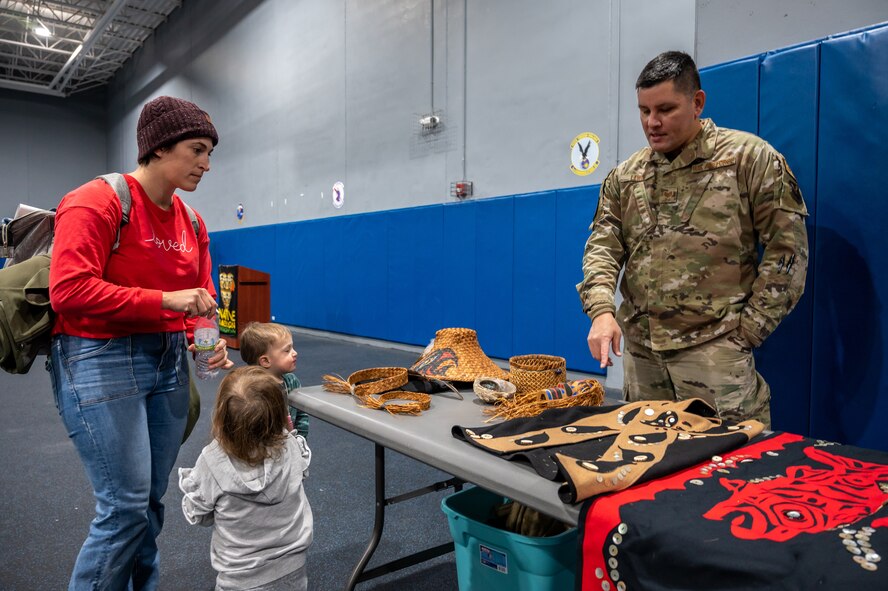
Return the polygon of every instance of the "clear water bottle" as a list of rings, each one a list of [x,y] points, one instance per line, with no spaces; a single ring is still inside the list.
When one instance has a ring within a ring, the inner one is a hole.
[[[218,374],[218,369],[209,369],[209,359],[214,355],[214,351],[220,335],[216,317],[215,315],[211,318],[199,317],[196,322],[194,330],[194,341],[196,352],[195,362],[196,366],[196,374],[199,379],[206,379],[214,377]]]

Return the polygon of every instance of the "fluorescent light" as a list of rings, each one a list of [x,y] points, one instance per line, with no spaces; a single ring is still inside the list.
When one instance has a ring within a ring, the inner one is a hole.
[[[44,26],[38,26],[34,28],[34,33],[39,36],[43,37],[47,37],[51,36],[51,32]]]

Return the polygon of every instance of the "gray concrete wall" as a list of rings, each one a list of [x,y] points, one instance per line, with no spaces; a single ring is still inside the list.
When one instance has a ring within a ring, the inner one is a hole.
[[[634,121],[634,75],[652,53],[679,45],[692,50],[695,2],[684,0],[651,6],[641,0],[603,2],[508,0],[465,2],[458,0],[309,1],[296,3],[272,0],[238,4],[196,0],[184,4],[112,86],[112,118],[117,121],[109,142],[112,168],[131,168],[136,153],[131,134],[142,102],[163,93],[189,97],[210,112],[222,138],[210,173],[189,200],[201,211],[212,230],[450,202],[450,183],[464,178],[473,181],[477,198],[599,183],[617,160],[640,146],[643,139]],[[583,131],[600,137],[600,167],[583,178],[570,172],[570,142]],[[418,121],[423,114],[438,113],[442,123],[435,133],[423,134]],[[334,210],[330,191],[337,180],[345,183],[345,206]],[[235,219],[239,202],[246,208],[244,220]],[[202,17],[209,11],[216,15],[215,24]],[[224,16],[225,10],[237,13],[239,21]]]
[[[711,66],[741,57],[801,43],[877,23],[888,21],[888,0],[696,0],[696,60],[699,67]]]
[[[95,176],[105,169],[106,157],[106,123],[104,105],[104,93],[65,99],[0,89],[0,217],[13,217],[19,202],[43,208],[55,207],[63,195],[75,186]]]

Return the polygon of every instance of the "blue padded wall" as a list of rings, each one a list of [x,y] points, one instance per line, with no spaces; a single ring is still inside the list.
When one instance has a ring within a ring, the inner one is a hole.
[[[440,323],[441,295],[436,286],[450,278],[438,276],[437,268],[442,255],[443,205],[391,211],[387,216],[388,262],[388,277],[386,327],[375,326],[376,334],[383,334],[385,339],[400,342],[425,345],[433,338],[436,330],[442,327]]]
[[[819,153],[817,180],[817,229],[815,263],[811,432],[814,436],[888,450],[888,344],[885,339],[888,334],[888,236],[884,220],[888,218],[888,197],[885,190],[884,163],[888,158],[885,134],[888,129],[888,26],[824,41],[821,50]]]
[[[512,350],[518,355],[553,351],[555,343],[555,253],[556,201],[554,192],[514,196],[513,286],[512,290],[513,322]]]
[[[363,215],[346,216],[333,223],[334,230],[326,241],[325,264],[325,292],[327,299],[327,330],[358,335],[377,335],[381,338],[389,338],[388,315],[389,280],[388,269],[388,216],[382,212]]]
[[[806,222],[809,239],[809,265],[805,293],[796,307],[756,353],[757,368],[771,386],[772,425],[774,429],[799,433],[809,433],[810,407],[814,265],[813,245],[815,241],[819,52],[819,44],[813,44],[772,53],[765,56],[761,63],[759,107],[759,134],[782,153],[796,176],[809,211]]]
[[[326,302],[324,287],[325,270],[323,264],[323,250],[331,224],[329,220],[313,220],[305,223],[287,223],[276,226],[276,242],[281,245],[280,260],[288,262],[282,270],[276,270],[271,280],[271,291],[275,320],[281,323],[312,328],[321,328],[322,324],[313,311],[324,309]]]
[[[476,210],[475,259],[475,328],[478,333],[480,345],[487,354],[494,357],[507,358],[513,354],[512,342],[513,330],[513,250],[514,228],[514,201],[512,197],[506,197],[473,202]]]
[[[712,118],[717,126],[758,133],[759,56],[755,56],[700,70],[701,85],[706,94],[706,101],[702,115],[705,118]]]
[[[555,320],[555,350],[566,359],[568,367],[582,371],[599,374],[605,373],[591,355],[586,341],[591,322],[583,312],[581,302],[574,286],[582,280],[582,260],[585,243],[589,236],[589,229],[597,207],[600,185],[569,189],[564,189],[556,191],[556,218],[553,226],[555,238],[555,298],[554,302]]]
[[[475,327],[476,323],[475,304],[476,294],[476,235],[477,231],[476,210],[473,201],[445,204],[442,208],[441,255],[434,268],[430,270],[427,280],[435,284],[441,295],[440,320],[441,324],[439,328],[452,327]],[[429,335],[428,340],[435,336]]]
[[[574,286],[581,278],[582,251],[597,201],[598,186],[396,210],[212,233],[211,248],[214,264],[240,264],[272,273],[272,315],[281,323],[425,346],[441,327],[467,327],[477,329],[482,349],[492,357],[506,358],[517,354],[540,353],[565,356],[571,369],[601,373],[590,356],[585,341],[590,321],[583,314]]]

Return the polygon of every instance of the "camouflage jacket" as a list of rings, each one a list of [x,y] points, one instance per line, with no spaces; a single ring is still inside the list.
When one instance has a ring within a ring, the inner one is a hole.
[[[762,139],[748,133],[720,128],[707,118],[700,133],[672,162],[649,148],[640,150],[609,173],[601,187],[599,202],[583,258],[583,280],[577,287],[584,310],[592,319],[604,312],[614,312],[626,338],[656,351],[680,349],[701,343],[739,327],[752,346],[759,346],[797,302],[803,292],[807,268],[808,248],[804,217],[808,215],[797,182],[782,156]],[[614,293],[622,265],[626,267],[620,287],[623,300],[618,314],[615,310]],[[759,261],[758,243],[764,250]]]

